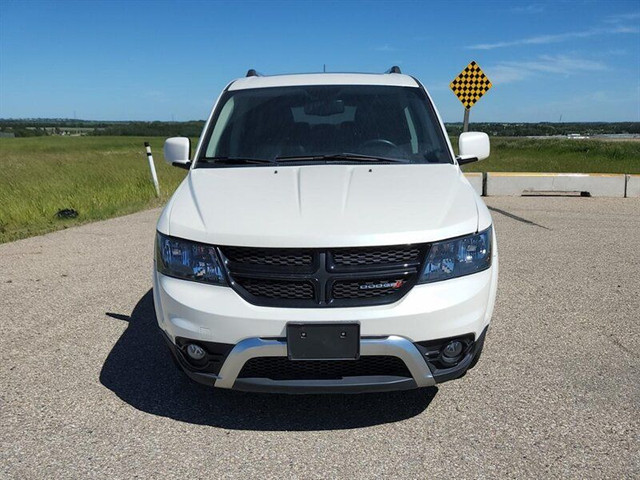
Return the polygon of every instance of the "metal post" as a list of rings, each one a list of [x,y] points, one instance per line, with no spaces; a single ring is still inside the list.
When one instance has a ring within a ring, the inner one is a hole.
[[[467,132],[468,131],[469,123],[469,115],[470,109],[465,108],[463,126],[463,132]]]
[[[150,143],[146,142],[144,144],[146,149],[146,153],[153,183],[155,188],[157,198],[160,197],[160,192],[158,180],[154,162],[151,151]]]

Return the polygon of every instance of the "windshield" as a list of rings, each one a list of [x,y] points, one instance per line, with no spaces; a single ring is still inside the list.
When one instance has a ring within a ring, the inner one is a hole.
[[[287,159],[308,160],[352,154],[350,160],[357,161],[357,155],[401,160],[407,163],[453,163],[446,142],[429,99],[422,89],[413,87],[357,85],[327,85],[323,86],[300,86],[252,89],[225,92],[218,106],[215,117],[208,130],[200,159],[210,159],[209,164],[232,160],[259,160],[274,161]]]

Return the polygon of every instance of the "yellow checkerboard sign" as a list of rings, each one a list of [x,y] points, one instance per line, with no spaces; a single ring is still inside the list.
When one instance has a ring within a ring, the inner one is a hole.
[[[450,87],[453,92],[458,98],[468,111],[492,86],[490,81],[475,61],[473,61],[451,82]]]

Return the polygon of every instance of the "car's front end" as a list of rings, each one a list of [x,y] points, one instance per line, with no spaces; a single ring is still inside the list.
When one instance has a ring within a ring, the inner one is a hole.
[[[321,249],[269,249],[245,247],[195,246],[158,234],[156,259],[158,270],[154,276],[154,297],[158,319],[165,336],[180,364],[192,379],[218,387],[246,390],[295,392],[369,391],[423,387],[461,376],[469,367],[481,348],[492,311],[497,279],[497,255],[492,228],[478,234],[443,244],[448,256],[434,259],[433,250],[444,248],[442,243],[377,247]],[[357,325],[359,344],[356,357],[349,359],[293,360],[288,357],[287,328],[302,322],[307,325],[336,325],[342,334],[343,326]],[[203,279],[192,281],[179,278],[180,273],[166,269],[173,263],[182,265],[185,256],[191,258],[193,271],[202,268],[201,259],[191,253],[198,249],[205,250],[219,275],[214,285]],[[472,266],[483,270],[452,278],[448,271],[464,264],[452,250],[467,252],[464,243],[483,259]],[[424,283],[430,277],[446,277]]]
[[[300,393],[382,391],[425,387],[461,376],[478,361],[495,302],[498,268],[497,245],[489,212],[450,156],[441,130],[441,159],[411,162],[362,151],[357,155],[277,155],[266,161],[267,154],[223,155],[210,153],[225,143],[225,129],[216,129],[216,120],[233,126],[233,113],[224,111],[228,102],[215,109],[195,158],[200,158],[171,199],[158,222],[153,287],[157,321],[178,364],[193,380],[217,387],[249,391]],[[315,134],[337,133],[351,122],[349,106],[359,90],[332,86],[327,92],[342,99],[293,110],[295,121],[311,123],[304,146],[311,144]],[[424,139],[418,137],[403,147],[401,133],[390,133],[374,147],[392,149],[395,155],[417,156]],[[294,124],[285,129],[279,124],[274,131],[295,131]],[[241,97],[236,97],[235,109],[242,112]],[[261,105],[272,99],[260,92]],[[219,142],[213,150],[206,143]],[[325,144],[335,139],[324,136]],[[414,126],[407,135],[416,135]]]

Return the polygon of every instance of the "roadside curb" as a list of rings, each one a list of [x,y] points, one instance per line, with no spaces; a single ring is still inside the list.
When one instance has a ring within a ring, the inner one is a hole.
[[[618,174],[555,173],[521,172],[471,172],[464,175],[477,192],[483,196],[517,196],[553,194],[571,194],[595,197],[615,197],[619,198],[632,197],[640,197],[640,175]]]

